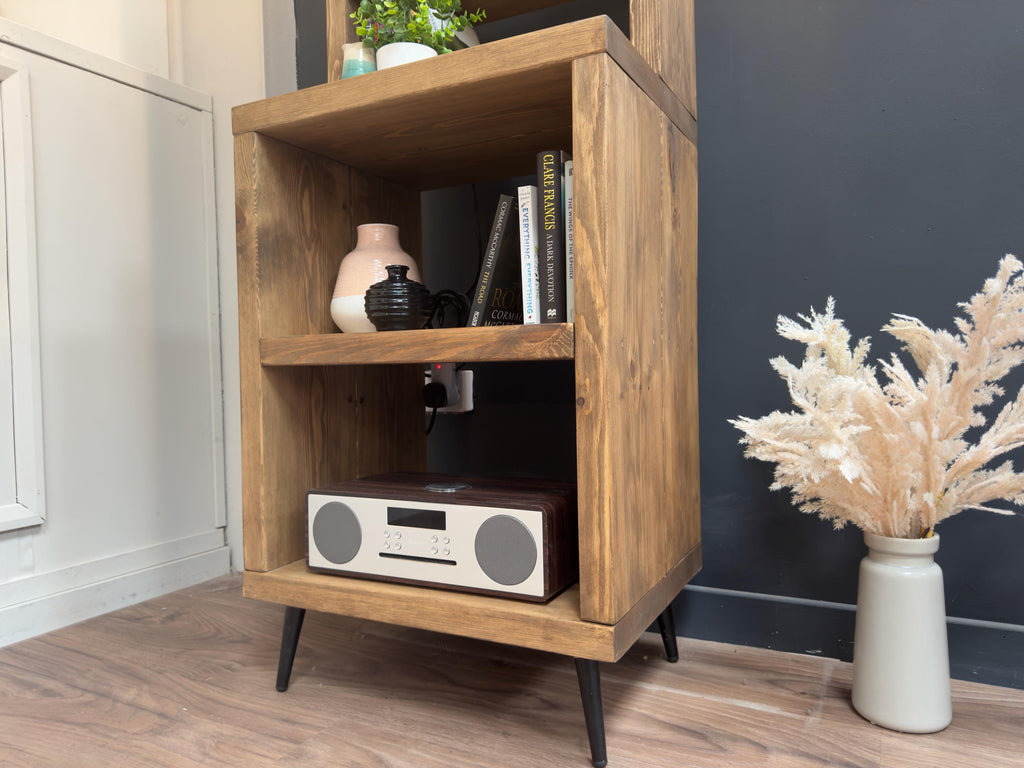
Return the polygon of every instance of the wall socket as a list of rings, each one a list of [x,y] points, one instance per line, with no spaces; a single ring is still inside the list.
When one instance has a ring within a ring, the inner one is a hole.
[[[455,363],[434,363],[429,365],[426,379],[428,383],[438,383],[444,386],[448,394],[448,404],[437,409],[437,414],[452,413],[466,413],[473,410],[473,370],[455,370]],[[428,407],[424,409],[428,413],[433,413],[433,408]]]

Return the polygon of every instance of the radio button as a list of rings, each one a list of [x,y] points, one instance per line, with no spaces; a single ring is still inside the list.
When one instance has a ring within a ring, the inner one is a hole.
[[[385,538],[389,538],[390,536],[390,532],[389,530],[385,530],[384,532],[384,536]]]
[[[438,548],[436,547],[431,547],[431,553],[433,554],[437,554],[438,552]]]
[[[449,555],[450,553],[450,549],[447,547],[445,547],[442,551],[443,554],[445,555]]]
[[[431,542],[433,543],[437,543],[438,541],[438,536],[436,535],[432,535],[431,538]]]
[[[450,543],[450,539],[448,536],[444,536],[442,541],[443,541],[444,544],[448,544]]]
[[[394,538],[396,539],[400,539],[402,535],[400,531],[396,531],[394,534]]]
[[[397,542],[394,545],[394,549],[397,550],[401,550],[402,546],[401,543]]]
[[[390,549],[390,543],[386,541],[385,543],[384,541],[384,549]]]

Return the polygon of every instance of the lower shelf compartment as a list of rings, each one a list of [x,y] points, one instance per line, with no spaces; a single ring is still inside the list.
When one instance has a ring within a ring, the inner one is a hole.
[[[301,559],[269,572],[245,571],[242,591],[246,597],[302,608],[480,639],[600,661],[615,661],[629,648],[645,627],[636,627],[632,621],[608,626],[580,619],[578,585],[574,585],[544,605],[438,589],[380,582],[312,572]]]

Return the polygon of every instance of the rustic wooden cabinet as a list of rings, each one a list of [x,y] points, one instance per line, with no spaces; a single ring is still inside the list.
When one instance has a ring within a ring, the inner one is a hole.
[[[697,390],[697,162],[693,72],[693,9],[690,0],[632,0],[632,42],[605,17],[593,18],[238,107],[234,110],[243,448],[245,595],[272,602],[556,652],[589,662],[617,660],[701,567]],[[531,361],[552,359],[574,361],[578,502],[580,583],[543,605],[421,588],[314,573],[305,568],[305,490],[327,483],[391,470],[421,470],[425,465],[423,362]],[[573,154],[576,215],[576,315],[574,324],[447,329],[348,335],[336,332],[328,311],[339,259],[354,246],[356,225],[375,220],[398,224],[405,249],[420,258],[420,191],[532,173],[537,150],[561,146]],[[337,31],[344,1],[330,2],[331,60],[348,33]],[[480,2],[498,17],[515,11],[515,2]],[[528,8],[557,4],[535,0]]]

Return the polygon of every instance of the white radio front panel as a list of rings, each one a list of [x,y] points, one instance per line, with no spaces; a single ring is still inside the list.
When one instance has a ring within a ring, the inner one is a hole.
[[[543,531],[543,516],[540,510],[437,504],[414,501],[309,493],[308,500],[309,566],[341,572],[404,579],[533,596],[544,596]],[[532,538],[536,554],[534,566],[526,578],[514,584],[502,584],[488,576],[477,560],[476,536],[484,522],[503,516],[510,517],[522,524]],[[331,503],[341,503],[350,509],[358,523],[358,551],[344,563],[333,562],[322,553],[316,542],[314,530],[318,513]],[[413,524],[389,524],[389,516],[392,521],[407,519]],[[417,525],[415,510],[425,512]],[[429,522],[433,527],[421,527],[423,522]]]

